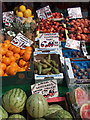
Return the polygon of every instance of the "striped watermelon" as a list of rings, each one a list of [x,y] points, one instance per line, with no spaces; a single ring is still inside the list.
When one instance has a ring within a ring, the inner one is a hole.
[[[26,120],[25,117],[19,114],[14,114],[10,116],[8,120],[11,119],[9,120]],[[16,118],[17,119],[15,119],[15,118]]]
[[[31,95],[28,99],[26,103],[26,108],[30,116],[34,118],[38,118],[42,117],[47,113],[48,109],[48,103],[44,97],[42,96],[44,95],[38,94],[35,94]]]
[[[18,88],[13,88],[15,89],[12,89],[4,94],[2,101],[4,108],[8,111],[6,112],[13,113],[19,113],[23,111],[27,97],[26,94],[22,89]]]
[[[4,118],[4,120],[7,118],[8,118],[8,114],[1,105],[0,107],[0,120],[3,118]]]

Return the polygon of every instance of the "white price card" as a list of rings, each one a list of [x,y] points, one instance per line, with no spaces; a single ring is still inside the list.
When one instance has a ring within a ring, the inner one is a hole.
[[[49,98],[58,97],[58,93],[57,80],[47,80],[49,81],[45,81],[31,85],[31,88],[32,94],[42,94],[44,97]]]
[[[78,18],[82,18],[82,14],[81,9],[80,7],[77,7],[73,8],[69,8],[67,9],[69,17],[69,19]]]
[[[49,5],[47,6],[42,8],[36,11],[36,12],[38,16],[38,18],[43,19],[41,18],[46,19],[52,17],[52,13],[50,9]]]
[[[5,23],[5,25],[10,26],[11,25],[11,21],[12,23],[14,19],[14,12],[12,11],[8,11],[10,12],[3,12],[3,23]]]
[[[12,44],[23,49],[25,49],[25,47],[30,46],[33,44],[33,41],[32,41],[20,33],[18,33],[16,37],[11,41]]]
[[[64,46],[68,48],[80,50],[80,41],[67,38],[66,41],[66,45]]]
[[[57,33],[42,33],[41,35],[40,33],[39,43],[39,47],[42,48],[59,48],[59,34]]]

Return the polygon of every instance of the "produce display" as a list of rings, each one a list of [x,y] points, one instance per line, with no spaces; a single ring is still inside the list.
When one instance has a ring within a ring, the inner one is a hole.
[[[39,94],[34,94],[30,96],[29,95],[28,99],[26,94],[22,89],[18,88],[13,88],[15,89],[12,89],[6,92],[2,98],[3,100],[3,106],[4,108],[2,113],[0,114],[2,115],[0,116],[5,115],[5,117],[10,119],[17,118],[17,119],[21,118],[25,120],[26,120],[25,117],[27,116],[23,116],[21,113],[20,115],[21,111],[22,111],[26,109],[29,114],[29,118],[30,116],[33,120],[35,117],[35,120],[39,120],[37,119],[43,120],[45,117],[45,119],[50,118],[61,118],[65,119],[66,118],[71,118],[72,120],[72,117],[70,113],[62,108],[60,105],[56,104],[49,105],[49,104],[46,100],[46,99],[43,95]],[[12,115],[9,115],[9,118],[7,112],[10,113],[12,113]],[[52,115],[53,112],[53,117]]]
[[[75,78],[82,79],[90,79],[90,61],[86,60],[88,61],[72,61],[71,65],[72,63],[72,67]]]
[[[38,9],[38,5],[36,5],[37,2],[33,2],[31,7],[27,2],[27,5],[21,3],[13,7],[15,8],[11,11],[6,11],[2,13],[2,27],[0,30],[0,78],[2,85],[2,89],[0,86],[0,120],[4,119],[7,120],[19,119],[24,120],[61,120],[65,119],[76,120],[86,120],[84,119],[90,120],[90,60],[90,56],[86,49],[90,42],[90,21],[89,17],[83,17],[79,18],[77,13],[71,9],[68,9],[62,12],[57,12],[57,5],[54,6],[56,10],[52,12],[51,8],[48,6]],[[69,14],[67,16],[63,14],[65,11],[72,14],[72,20]],[[45,97],[50,94],[51,97]],[[74,19],[73,16],[75,15],[77,16]],[[2,4],[6,4],[4,1]],[[42,5],[41,3],[39,7]]]
[[[40,31],[44,33],[53,33],[58,32],[59,34],[59,40],[62,41],[66,39],[65,32],[65,28],[61,22],[57,22],[53,20],[49,20],[45,19],[44,21],[43,19],[38,23],[37,30],[38,31]]]
[[[34,69],[35,74],[39,74],[40,76],[40,74],[44,75],[49,74],[47,75],[55,74],[59,74],[60,73],[59,68],[59,63],[58,65],[54,59],[51,59],[56,57],[53,53],[53,55],[48,54],[50,55],[44,56],[45,55],[41,55],[45,57],[41,57],[43,58],[40,60],[36,59],[38,60],[34,62],[35,70]]]
[[[73,39],[74,40],[81,40],[79,41],[84,40],[87,42],[89,42],[90,40],[90,36],[89,38],[90,34],[90,28],[89,23],[90,25],[90,20],[86,19],[76,19],[74,20],[68,21],[66,22],[68,31],[69,33],[69,38]]]
[[[76,115],[79,119],[79,115],[82,119],[90,119],[90,105],[89,100],[90,102],[89,94],[89,90],[87,93],[87,89],[84,88],[86,87],[80,86],[82,87],[78,87],[74,90],[72,90],[74,91],[69,93],[70,97],[69,96],[70,100],[70,101],[72,105],[74,110],[76,111],[77,115]]]
[[[26,49],[20,49],[20,48],[15,46],[11,44],[9,40],[6,40],[2,43],[0,43],[1,47],[0,54],[1,57],[0,58],[1,63],[0,64],[1,67],[0,72],[0,76],[9,76],[14,75],[18,72],[22,71],[26,71],[29,70],[30,63],[30,59],[32,52],[32,47],[26,47]]]
[[[77,50],[69,49],[62,49],[63,55],[64,57],[69,58],[77,58],[84,57],[84,56],[81,50]]]

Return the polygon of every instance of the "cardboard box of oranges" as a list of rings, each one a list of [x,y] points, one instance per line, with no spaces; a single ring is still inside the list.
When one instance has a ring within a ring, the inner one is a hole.
[[[29,86],[34,82],[33,79],[33,65],[31,61],[32,55],[33,50],[32,47],[26,47],[26,49],[22,49],[11,44],[9,40],[6,40],[2,43],[0,43],[0,79],[2,79],[2,88],[4,89],[8,89],[8,87],[12,87],[12,86],[16,87],[18,85],[22,86],[23,85],[27,84]]]

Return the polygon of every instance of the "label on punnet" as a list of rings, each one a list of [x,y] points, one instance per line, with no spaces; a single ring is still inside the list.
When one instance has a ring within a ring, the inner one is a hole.
[[[3,23],[5,23],[5,25],[10,26],[11,26],[11,22],[13,22],[14,18],[14,12],[12,11],[8,11],[10,12],[3,12]]]
[[[64,46],[68,48],[80,50],[80,41],[67,38],[66,41],[66,45]]]
[[[28,46],[31,46],[33,43],[33,41],[32,41],[20,33],[18,33],[16,37],[11,41],[12,44],[23,49],[24,49]]]
[[[52,13],[50,9],[49,5],[47,6],[42,8],[36,11],[36,12],[38,16],[38,18],[42,19],[46,19],[52,17]]]
[[[35,80],[39,80],[37,79],[41,80],[45,78],[52,78],[53,77],[55,79],[63,79],[63,73],[58,74],[48,75],[41,75],[35,74]]]
[[[59,48],[59,34],[57,33],[42,33],[40,36],[39,43],[39,47],[42,48]]]
[[[67,9],[69,17],[69,19],[79,18],[83,18],[82,17],[81,7],[76,7],[74,8],[69,8]]]
[[[58,91],[57,80],[47,80],[49,81],[45,81],[31,85],[31,88],[32,94],[42,94],[44,97],[49,98],[58,97]]]

